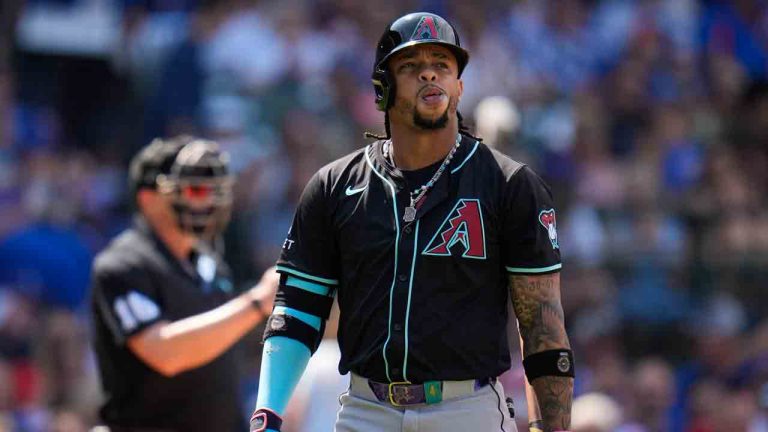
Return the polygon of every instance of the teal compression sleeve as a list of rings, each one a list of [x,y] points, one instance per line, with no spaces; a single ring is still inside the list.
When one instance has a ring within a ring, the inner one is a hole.
[[[269,408],[282,416],[289,400],[307,365],[311,355],[309,349],[299,341],[281,336],[275,336],[265,340],[260,374],[258,394],[256,408]]]

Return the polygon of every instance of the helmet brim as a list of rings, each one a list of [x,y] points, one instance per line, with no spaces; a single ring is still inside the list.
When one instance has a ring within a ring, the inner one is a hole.
[[[418,45],[429,44],[440,45],[450,50],[456,59],[458,66],[458,74],[460,77],[469,60],[469,55],[467,51],[460,47],[439,39],[421,39],[419,40],[413,40],[399,45],[384,57],[383,57],[376,67],[382,70],[386,70],[388,61],[392,58],[392,56],[405,49]]]

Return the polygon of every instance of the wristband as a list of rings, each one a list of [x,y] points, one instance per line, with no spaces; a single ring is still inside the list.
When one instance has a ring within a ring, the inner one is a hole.
[[[254,413],[250,421],[250,432],[262,432],[268,430],[280,431],[283,420],[277,413],[267,408],[259,408]]]
[[[544,376],[574,377],[575,373],[574,369],[573,352],[569,349],[556,349],[539,352],[528,356],[523,360],[524,370],[530,384],[537,378]]]
[[[530,422],[529,422],[528,426],[529,428],[529,432],[543,432],[544,430],[543,422],[540,420],[535,420]]]

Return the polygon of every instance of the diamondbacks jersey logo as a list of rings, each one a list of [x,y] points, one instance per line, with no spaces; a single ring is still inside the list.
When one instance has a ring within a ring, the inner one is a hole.
[[[463,245],[463,252],[461,256],[465,258],[486,259],[484,227],[482,216],[482,210],[478,199],[460,199],[449,214],[445,221],[441,225],[422,253],[423,255],[444,256],[452,256],[451,248],[458,244]]]
[[[423,16],[420,21],[411,37],[411,40],[439,39],[436,24],[432,16]]]
[[[538,219],[540,223],[547,231],[550,241],[554,250],[559,248],[556,227],[556,217],[554,208],[548,210],[540,211]]]

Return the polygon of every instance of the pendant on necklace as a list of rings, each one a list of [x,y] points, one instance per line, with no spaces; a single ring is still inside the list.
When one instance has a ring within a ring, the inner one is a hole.
[[[409,206],[405,208],[403,219],[405,222],[409,223],[414,221],[416,216],[417,210],[414,206]]]

